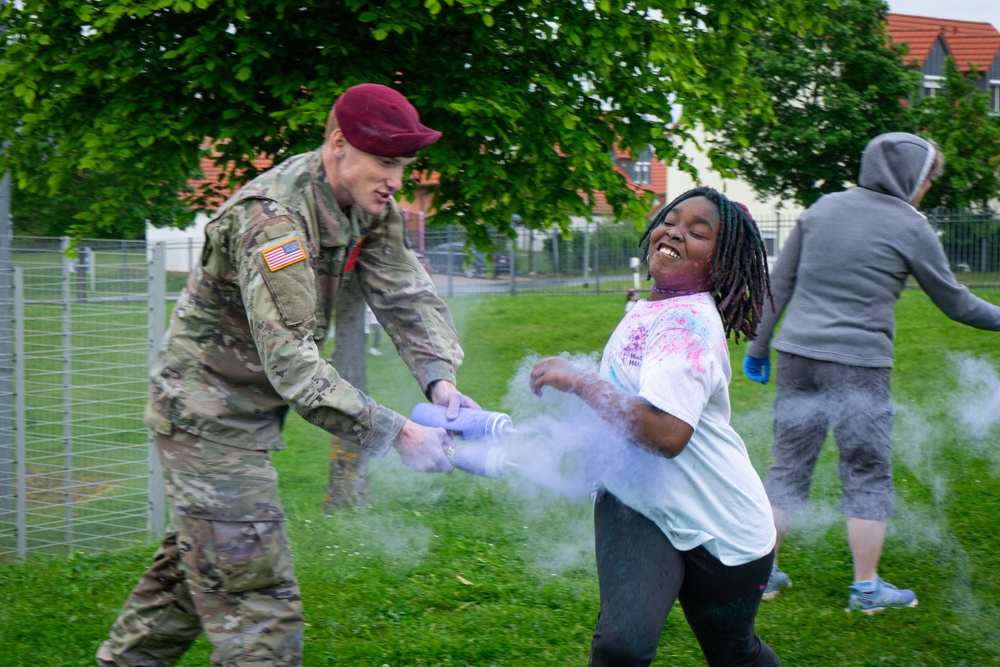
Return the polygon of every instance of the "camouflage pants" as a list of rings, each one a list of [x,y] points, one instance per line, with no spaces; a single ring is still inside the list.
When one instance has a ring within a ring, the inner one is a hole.
[[[204,629],[213,646],[211,664],[217,667],[257,666],[292,667],[301,666],[303,617],[300,594],[288,545],[277,490],[277,479],[267,451],[244,450],[208,442],[177,430],[172,436],[154,435],[172,507],[171,526],[150,566],[130,595],[96,657],[101,667],[165,667],[176,663]]]

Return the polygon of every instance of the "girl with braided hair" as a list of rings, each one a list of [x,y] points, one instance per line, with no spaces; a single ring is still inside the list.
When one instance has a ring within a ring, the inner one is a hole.
[[[651,292],[624,317],[605,346],[599,374],[579,369],[564,357],[545,358],[534,366],[528,384],[540,396],[544,387],[575,394],[628,440],[621,450],[595,458],[600,461],[594,497],[596,555],[601,607],[591,646],[589,667],[650,665],[655,656],[662,630],[674,601],[678,600],[710,666],[779,666],[775,652],[754,633],[754,621],[773,563],[775,532],[767,496],[739,435],[731,428],[728,388],[731,370],[727,339],[731,333],[753,340],[770,287],[763,242],[748,210],[710,187],[699,187],[682,194],[658,214],[639,242],[646,255]]]

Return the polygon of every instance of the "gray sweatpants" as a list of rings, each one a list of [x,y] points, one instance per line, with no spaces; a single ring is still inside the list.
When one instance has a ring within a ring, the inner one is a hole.
[[[840,510],[849,517],[883,522],[892,516],[894,496],[891,463],[894,411],[890,394],[891,369],[851,366],[779,352],[777,359],[776,385],[777,393],[774,410],[774,461],[763,482],[772,506],[793,512],[804,506],[807,501],[817,459],[828,431],[832,428],[839,454],[839,473],[841,481]]]

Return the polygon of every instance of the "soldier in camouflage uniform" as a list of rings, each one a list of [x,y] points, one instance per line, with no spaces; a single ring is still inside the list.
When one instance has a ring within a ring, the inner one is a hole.
[[[417,471],[449,473],[453,469],[443,451],[446,431],[420,426],[380,404],[343,380],[320,353],[341,286],[351,271],[357,272],[364,297],[429,399],[456,415],[460,406],[479,407],[455,388],[456,371],[463,357],[449,312],[413,253],[405,246],[402,214],[392,197],[418,150],[435,142],[441,134],[420,124],[416,110],[401,94],[381,85],[364,84],[348,89],[334,105],[321,149],[293,157],[258,177],[226,202],[208,225],[201,261],[173,310],[171,325],[153,369],[151,397],[146,416],[162,464],[172,512],[170,530],[96,655],[99,666],[173,666],[203,630],[213,643],[212,665],[230,667],[248,665],[301,666],[303,615],[270,451],[284,448],[280,431],[289,406],[312,424],[357,443],[375,457],[395,447],[404,463]]]

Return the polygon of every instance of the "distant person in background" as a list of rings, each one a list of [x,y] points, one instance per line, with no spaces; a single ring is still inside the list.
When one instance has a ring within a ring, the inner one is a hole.
[[[632,310],[638,300],[637,291],[633,288],[628,288],[626,295],[625,305],[624,309],[626,314]]]
[[[822,197],[801,215],[778,257],[772,281],[775,310],[765,309],[756,340],[747,345],[743,368],[748,378],[766,385],[770,375],[770,341],[780,317],[785,316],[773,347],[778,350],[773,450],[774,460],[764,482],[772,506],[779,550],[795,513],[806,504],[817,459],[828,430],[833,429],[840,460],[841,493],[840,510],[847,515],[847,530],[853,561],[853,583],[849,586],[848,608],[871,612],[887,608],[916,606],[915,593],[897,588],[877,576],[887,523],[893,512],[894,492],[891,467],[893,410],[890,393],[890,376],[893,363],[894,308],[910,274],[948,318],[981,329],[1000,330],[1000,308],[972,295],[956,281],[937,235],[916,208],[945,164],[935,143],[907,133],[886,133],[871,139],[862,156],[858,187]],[[775,562],[764,599],[773,599],[792,582]]]
[[[382,336],[382,327],[374,315],[370,307],[366,305],[365,312],[365,333],[367,336],[370,332],[373,335],[372,344],[368,352],[373,356],[381,356],[382,352],[378,349]]]
[[[652,663],[666,620],[676,599],[710,666],[772,667],[781,664],[772,649],[755,634],[755,619],[773,560],[775,533],[767,496],[740,437],[730,425],[729,383],[731,368],[727,339],[731,333],[753,339],[768,288],[764,243],[748,210],[711,188],[699,187],[681,195],[657,215],[641,239],[653,283],[648,298],[638,302],[624,317],[605,346],[599,374],[579,371],[565,357],[543,359],[530,371],[530,388],[539,395],[545,387],[576,394],[612,427],[620,428],[630,445],[613,455],[614,464],[600,465],[594,506],[595,546],[601,606],[591,646],[589,667],[640,667]]]

